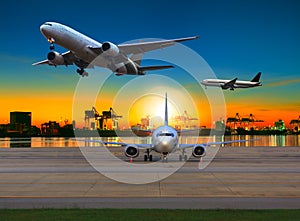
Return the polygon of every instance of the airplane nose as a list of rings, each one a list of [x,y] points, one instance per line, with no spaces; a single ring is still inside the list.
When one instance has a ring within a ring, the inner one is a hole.
[[[170,142],[170,141],[166,139],[162,141],[161,144],[162,152],[172,152],[172,142]]]
[[[47,28],[46,25],[41,25],[40,28],[41,33],[44,34],[45,34]]]
[[[49,37],[51,33],[51,26],[46,24],[44,24],[40,26],[40,30],[43,35],[47,37]]]
[[[163,140],[162,143],[163,146],[167,146],[169,142],[167,140]]]

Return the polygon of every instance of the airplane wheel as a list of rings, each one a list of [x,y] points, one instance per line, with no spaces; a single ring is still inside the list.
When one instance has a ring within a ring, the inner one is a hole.
[[[168,162],[168,158],[165,156],[162,157],[162,162],[166,162],[164,163]]]
[[[187,155],[184,155],[184,161],[187,161]]]
[[[77,69],[77,73],[81,75],[82,75],[82,71],[83,72],[81,69]]]
[[[144,155],[144,161],[147,161],[148,158],[147,155]],[[150,158],[149,159],[150,161]]]
[[[84,71],[81,76],[84,77],[86,76],[87,78],[88,74],[88,73]]]
[[[152,161],[152,155],[149,155],[149,161],[153,162]]]
[[[86,72],[83,68],[81,69],[77,69],[77,73],[83,77],[88,76],[88,72]]]

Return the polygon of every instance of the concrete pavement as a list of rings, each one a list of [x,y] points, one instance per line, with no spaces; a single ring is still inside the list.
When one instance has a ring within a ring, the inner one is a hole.
[[[78,148],[20,148],[0,149],[0,208],[75,207],[106,207],[119,207],[169,208],[291,208],[300,208],[300,156],[299,147],[223,147],[205,170],[198,170],[199,160],[192,158],[178,171],[164,180],[148,184],[139,185],[119,183],[104,176],[93,169],[84,158]],[[121,149],[113,149],[116,155],[120,154]],[[136,160],[142,162],[142,155]]]

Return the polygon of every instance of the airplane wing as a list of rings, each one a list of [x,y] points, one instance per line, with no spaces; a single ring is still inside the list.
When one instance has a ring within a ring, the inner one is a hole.
[[[238,78],[234,78],[234,79],[227,82],[223,85],[221,87],[222,89],[226,89],[231,88],[229,89],[234,90],[234,84],[236,83],[237,79]]]
[[[136,146],[140,149],[152,149],[152,145],[150,144],[133,144],[121,142],[103,142],[104,145],[119,145],[124,147],[125,146]]]
[[[73,53],[71,51],[67,51],[69,52],[66,52],[60,55],[62,56],[64,60],[64,64],[59,64],[62,65],[73,65],[74,61],[75,61],[75,57]],[[48,60],[45,60],[31,64],[34,66],[46,64],[55,66],[58,64],[53,64],[52,62],[47,59]]]
[[[177,42],[181,42],[196,39],[198,38],[198,36],[194,36],[194,37],[181,38],[177,39],[167,40],[158,41],[150,42],[134,43],[130,44],[122,44],[118,45],[118,47],[123,53],[128,54],[136,54],[143,53],[154,50],[159,49],[160,49],[174,45]]]
[[[52,65],[48,62],[50,61],[48,60],[49,59],[45,60],[31,64],[34,66],[46,64]]]
[[[99,140],[88,140],[74,139],[77,141],[88,142],[95,143],[99,143],[105,145],[115,145],[124,146],[122,147],[127,146],[136,146],[140,149],[151,149],[152,147],[152,145],[150,144],[133,144],[122,142],[110,142]]]
[[[216,145],[226,144],[235,143],[247,142],[255,140],[256,139],[253,139],[249,140],[234,140],[219,142],[211,142],[199,144],[179,144],[179,149],[191,148],[195,146],[196,145],[202,146],[206,147]]]
[[[140,69],[142,72],[145,71],[152,70],[150,71],[154,70],[158,70],[165,69],[174,68],[174,66],[170,65],[164,65],[160,66],[146,66],[140,67]]]

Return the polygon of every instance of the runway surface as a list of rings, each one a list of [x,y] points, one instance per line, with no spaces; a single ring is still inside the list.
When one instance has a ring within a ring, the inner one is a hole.
[[[152,183],[139,185],[122,183],[109,179],[94,169],[83,156],[79,148],[20,148],[0,149],[0,208],[194,208],[238,208],[243,209],[300,208],[300,147],[222,147],[213,160],[204,170],[198,170],[199,160],[192,158],[178,171],[165,179]],[[128,161],[121,153],[122,149],[114,148],[113,153]],[[143,154],[135,162],[143,163]]]

